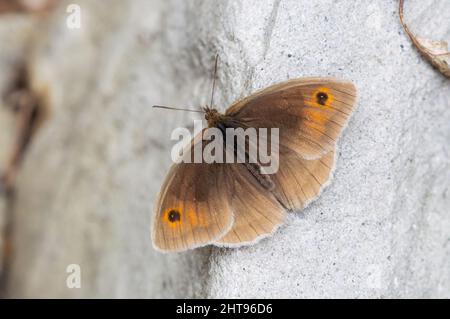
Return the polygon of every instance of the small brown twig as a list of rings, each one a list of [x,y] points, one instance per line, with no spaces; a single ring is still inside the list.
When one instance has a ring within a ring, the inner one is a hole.
[[[16,114],[16,134],[14,144],[5,168],[3,172],[0,176],[0,192],[9,194],[13,191],[18,169],[24,154],[33,136],[37,126],[40,110],[38,100],[34,93],[30,90],[26,71],[20,68],[17,78],[14,82],[12,87],[4,97],[6,103]]]

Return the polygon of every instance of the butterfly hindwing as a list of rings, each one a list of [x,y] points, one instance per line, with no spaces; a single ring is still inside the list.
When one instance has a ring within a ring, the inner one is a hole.
[[[252,244],[272,233],[281,225],[285,217],[286,213],[284,208],[268,190],[263,187],[247,169],[244,164],[230,165],[230,170],[227,171],[228,175],[228,187],[233,189],[231,202],[234,218],[234,224],[230,231],[214,243],[220,246],[235,246]]]
[[[305,208],[309,203],[317,197],[328,183],[334,168],[334,152],[332,150],[320,158],[313,160],[306,160],[302,158],[295,153],[280,155],[280,166],[278,172],[272,175],[271,178],[275,186],[272,192],[286,208],[292,211]]]

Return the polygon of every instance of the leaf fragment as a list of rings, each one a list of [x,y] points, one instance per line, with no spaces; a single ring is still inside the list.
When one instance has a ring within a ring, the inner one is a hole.
[[[49,10],[54,7],[58,0],[0,0],[0,14],[11,13],[31,13],[44,12]]]
[[[408,27],[404,21],[403,12],[403,8],[404,0],[399,0],[399,13],[400,21],[405,31],[415,46],[426,60],[427,60],[437,69],[445,76],[450,78],[450,53],[448,47],[448,43],[445,41],[438,41],[430,39],[417,37],[410,31]]]

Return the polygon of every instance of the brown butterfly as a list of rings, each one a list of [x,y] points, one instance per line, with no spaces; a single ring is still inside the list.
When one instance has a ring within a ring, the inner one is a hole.
[[[180,163],[172,166],[162,186],[155,205],[152,235],[154,247],[159,250],[169,252],[181,251],[210,244],[229,247],[253,244],[262,238],[270,235],[282,224],[287,212],[305,208],[310,202],[316,198],[327,184],[334,168],[336,142],[353,111],[356,97],[356,88],[352,83],[332,78],[301,78],[274,85],[259,91],[233,104],[222,114],[212,108],[207,107],[203,109],[209,127],[215,127],[223,130],[230,127],[279,128],[279,169],[275,174],[262,175],[257,165],[246,163]],[[203,139],[200,135],[193,139],[188,147],[192,148]]]

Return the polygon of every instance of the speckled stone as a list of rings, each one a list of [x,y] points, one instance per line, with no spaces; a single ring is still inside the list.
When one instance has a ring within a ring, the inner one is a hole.
[[[8,294],[17,297],[236,297],[337,298],[450,297],[450,143],[450,82],[428,65],[414,49],[398,23],[397,1],[306,0],[184,1],[108,1],[108,7],[102,2],[80,1],[83,17],[81,30],[70,30],[65,27],[65,3],[49,17],[45,26],[36,31],[36,38],[30,52],[33,80],[38,90],[48,90],[51,117],[40,131],[28,154],[18,181],[18,194],[14,208],[14,256],[8,278]],[[204,105],[208,102],[213,58],[217,51],[220,55],[216,103],[221,110],[235,100],[265,86],[289,79],[305,76],[335,76],[353,81],[359,89],[358,107],[338,144],[337,168],[332,183],[315,202],[303,211],[291,214],[284,225],[271,237],[253,246],[239,249],[204,248],[179,254],[161,254],[152,250],[149,231],[153,201],[170,164],[171,130],[179,126],[190,126],[195,115],[150,109],[151,104],[179,105]],[[406,1],[405,16],[413,32],[436,39],[450,39],[450,2],[430,0],[426,8],[420,0]],[[80,264],[82,271],[82,289],[66,288],[66,266],[73,263]]]

